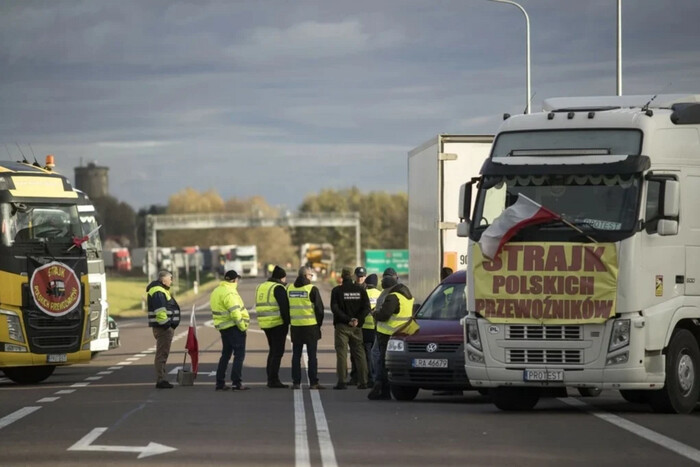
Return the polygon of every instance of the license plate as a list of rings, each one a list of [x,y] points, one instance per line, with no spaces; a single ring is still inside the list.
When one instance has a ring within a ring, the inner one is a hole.
[[[448,368],[448,359],[412,359],[412,367],[417,368]]]
[[[67,354],[48,354],[47,357],[47,362],[50,363],[63,363],[67,362]]]
[[[564,377],[564,369],[535,369],[531,370],[525,369],[523,376],[524,381],[531,381],[554,382],[559,382],[563,381]]]

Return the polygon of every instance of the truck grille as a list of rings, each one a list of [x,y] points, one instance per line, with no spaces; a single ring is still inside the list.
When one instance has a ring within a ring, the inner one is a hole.
[[[506,339],[517,340],[564,340],[569,341],[582,339],[582,327],[578,325],[541,326],[539,325],[506,325]]]
[[[458,352],[461,346],[461,343],[437,343],[438,349],[432,353],[453,353]],[[426,347],[432,342],[408,342],[408,351],[411,352],[422,353],[427,352]]]
[[[39,311],[31,310],[24,310],[24,317],[31,351],[38,354],[55,353],[71,353],[80,350],[80,341],[83,331],[83,318],[80,307],[64,316],[52,318]]]
[[[583,351],[579,349],[506,349],[506,362],[513,364],[555,364],[570,365],[581,364],[583,361]]]
[[[40,337],[32,337],[32,343],[35,348],[51,351],[51,350],[58,351],[65,351],[66,348],[72,348],[77,346],[78,342],[78,337],[74,336],[44,336]]]

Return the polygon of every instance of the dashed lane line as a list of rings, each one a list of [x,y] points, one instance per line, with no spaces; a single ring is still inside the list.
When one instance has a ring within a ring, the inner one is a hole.
[[[0,429],[1,429],[22,418],[32,413],[41,408],[41,406],[29,406],[18,410],[0,419]]]

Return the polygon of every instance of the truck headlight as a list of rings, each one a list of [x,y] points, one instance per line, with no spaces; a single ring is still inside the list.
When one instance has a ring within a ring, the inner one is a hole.
[[[609,352],[617,350],[629,344],[630,340],[630,319],[619,319],[614,321],[609,346]]]
[[[394,352],[403,352],[405,348],[403,340],[395,339],[389,339],[387,347],[387,351]]]
[[[481,351],[482,349],[482,344],[480,338],[478,327],[477,319],[466,319],[466,328],[467,342],[475,348]]]
[[[10,338],[16,341],[24,343],[25,341],[19,317],[16,313],[4,310],[0,310],[0,314],[5,315],[6,320],[8,328],[8,334]]]

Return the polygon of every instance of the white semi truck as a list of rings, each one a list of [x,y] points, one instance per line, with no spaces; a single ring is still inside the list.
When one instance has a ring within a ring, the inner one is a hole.
[[[231,250],[231,259],[225,262],[225,270],[233,269],[243,277],[258,277],[258,264],[257,249],[256,245],[244,245],[242,246],[236,246],[234,250]]]
[[[700,95],[643,96],[562,98],[545,100],[542,112],[506,118],[497,133],[491,153],[478,178],[465,183],[460,198],[460,235],[468,235],[467,297],[468,315],[464,322],[466,371],[473,387],[490,388],[495,405],[504,410],[528,410],[535,406],[544,388],[612,389],[618,390],[627,401],[650,404],[658,412],[689,413],[697,406],[700,389],[700,216]],[[499,240],[502,247],[490,258],[483,255],[480,239]],[[470,211],[472,190],[476,194],[474,208]]]
[[[489,154],[493,139],[493,135],[451,135],[443,134],[433,138],[408,153],[409,263],[409,286],[417,302],[423,302],[440,281],[440,272],[442,267],[449,267],[454,271],[466,268],[467,244],[456,235],[458,197],[461,184],[468,178],[477,176],[482,165]]]

